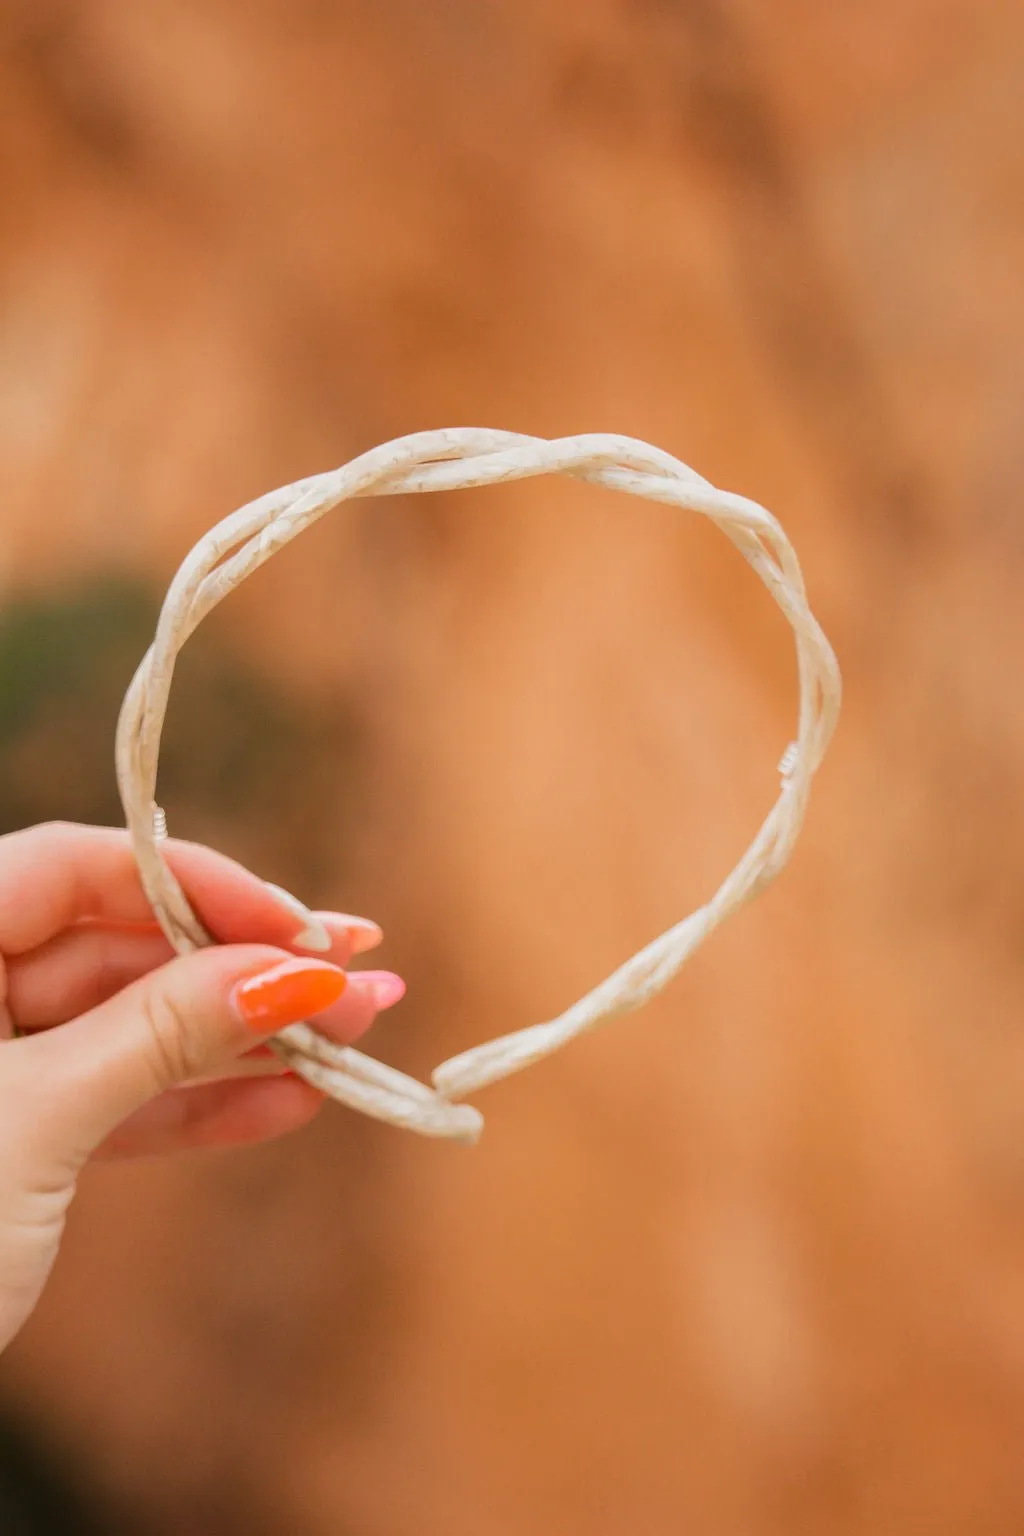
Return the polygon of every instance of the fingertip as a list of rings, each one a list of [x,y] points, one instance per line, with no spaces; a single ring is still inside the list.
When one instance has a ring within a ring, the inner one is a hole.
[[[358,994],[365,998],[376,1012],[382,1012],[394,1006],[404,998],[407,989],[403,978],[395,973],[382,970],[360,970],[347,973],[348,985]]]
[[[383,940],[383,931],[379,925],[372,920],[348,914],[331,914],[344,928],[349,938],[352,955],[363,953],[380,945]],[[328,914],[316,914],[322,918],[326,918]]]
[[[313,917],[323,924],[335,942],[343,945],[348,955],[360,955],[384,942],[384,929],[368,917],[356,917],[350,912],[313,912]]]
[[[315,1019],[315,1029],[341,1044],[352,1044],[371,1027],[380,1013],[396,1004],[405,993],[405,984],[402,978],[391,972],[354,970],[347,973],[348,985],[339,1000],[321,1012]]]

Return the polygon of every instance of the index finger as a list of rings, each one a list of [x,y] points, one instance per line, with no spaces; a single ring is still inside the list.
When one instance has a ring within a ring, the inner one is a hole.
[[[0,837],[0,953],[15,956],[33,949],[75,924],[89,919],[115,925],[155,925],[154,914],[142,886],[126,830],[62,823],[48,823]],[[294,943],[306,920],[273,888],[236,861],[197,844],[168,840],[162,847],[169,864],[211,935],[222,942],[256,941],[286,947]]]

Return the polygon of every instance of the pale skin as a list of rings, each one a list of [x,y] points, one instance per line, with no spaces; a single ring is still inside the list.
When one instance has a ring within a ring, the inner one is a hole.
[[[285,1134],[310,1122],[324,1102],[318,1091],[285,1070],[265,1042],[279,1027],[314,1014],[317,1028],[341,1043],[355,1040],[405,990],[399,978],[386,971],[343,971],[352,956],[379,943],[381,932],[373,922],[339,913],[312,913],[241,866],[203,847],[170,841],[163,846],[170,865],[217,946],[177,958],[155,923],[142,890],[126,834],[112,829],[50,823],[0,838],[0,1350],[30,1315],[54,1263],[79,1174],[88,1160],[167,1154],[191,1148],[237,1146]]]

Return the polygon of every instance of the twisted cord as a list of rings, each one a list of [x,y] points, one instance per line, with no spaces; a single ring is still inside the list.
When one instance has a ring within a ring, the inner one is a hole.
[[[449,1059],[434,1071],[432,1088],[352,1049],[334,1044],[301,1022],[275,1036],[273,1047],[294,1070],[331,1096],[365,1114],[424,1135],[474,1141],[483,1126],[479,1111],[457,1100],[536,1062],[598,1024],[640,1007],[664,988],[694,951],[727,916],[766,887],[787,863],[802,823],[812,782],[833,733],[841,698],[841,680],[834,653],[809,607],[797,557],[776,518],[751,500],[717,489],[680,461],[641,441],[604,433],[549,440],[487,429],[461,428],[413,434],[375,448],[340,468],[273,491],[226,517],[196,544],[177,572],[164,602],[155,637],[126,694],[117,731],[116,764],[122,804],[144,887],[168,940],[180,954],[214,942],[200,923],[159,851],[167,826],[155,799],[159,748],[177,653],[205,616],[252,572],[331,508],[353,498],[481,487],[546,474],[561,474],[702,514],[724,531],[768,589],[794,631],[799,685],[797,731],[780,764],[780,795],[745,854],[709,901],[636,954],[559,1017],[492,1040]]]

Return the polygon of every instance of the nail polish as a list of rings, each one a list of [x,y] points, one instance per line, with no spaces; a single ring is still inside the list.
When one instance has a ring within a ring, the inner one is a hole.
[[[328,953],[332,946],[331,937],[324,923],[297,898],[285,889],[270,882],[265,882],[267,887],[296,920],[300,925],[299,932],[290,940],[294,946],[316,953]]]
[[[348,973],[348,981],[353,990],[369,998],[378,1012],[393,1006],[405,995],[406,985],[402,977],[387,971],[357,971]]]
[[[338,914],[339,919],[347,931],[353,954],[358,954],[375,947],[382,942],[383,933],[379,925],[371,920],[350,914]]]
[[[271,1033],[288,1025],[315,1015],[337,1001],[345,990],[348,979],[342,970],[323,961],[290,959],[236,983],[232,993],[232,1001],[239,1016],[260,1033]]]

